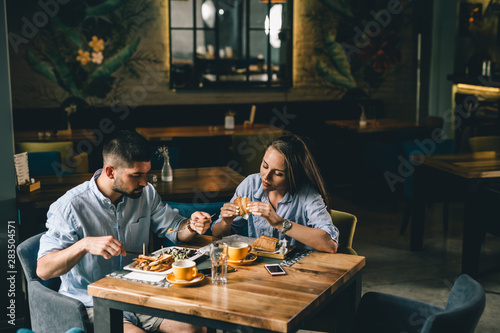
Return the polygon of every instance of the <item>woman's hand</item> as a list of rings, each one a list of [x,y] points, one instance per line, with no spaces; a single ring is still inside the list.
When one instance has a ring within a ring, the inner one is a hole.
[[[258,202],[252,202],[247,207],[249,211],[253,214],[257,216],[263,217],[272,227],[276,228],[283,223],[283,218],[278,215],[270,203]]]
[[[221,208],[221,216],[223,221],[227,224],[231,225],[235,217],[239,216],[239,207],[233,203],[228,202],[224,204]]]
[[[231,226],[233,222],[235,217],[239,216],[239,207],[233,203],[228,202],[221,207],[221,211],[220,215],[223,220],[219,223],[215,223],[212,229],[212,234],[213,236],[221,238],[230,234]]]

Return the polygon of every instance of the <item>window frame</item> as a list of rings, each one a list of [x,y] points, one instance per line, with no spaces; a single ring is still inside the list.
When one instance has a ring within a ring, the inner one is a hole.
[[[289,23],[279,31],[286,34],[286,43],[285,48],[286,56],[285,80],[279,80],[273,81],[273,68],[271,56],[272,47],[271,44],[271,33],[267,34],[266,47],[266,68],[267,80],[263,81],[255,81],[251,80],[250,63],[251,59],[250,40],[250,35],[252,31],[260,31],[265,32],[265,27],[259,28],[251,27],[251,22],[250,1],[260,1],[263,5],[267,5],[267,10],[269,18],[272,6],[276,4],[273,0],[267,0],[267,4],[261,0],[235,0],[243,2],[244,8],[243,12],[245,25],[242,28],[242,34],[241,38],[245,37],[244,50],[245,74],[239,74],[245,76],[245,81],[221,81],[219,72],[215,74],[216,79],[214,83],[206,87],[196,78],[201,77],[200,71],[204,68],[200,64],[202,58],[197,58],[197,33],[207,31],[213,31],[215,35],[214,42],[214,58],[212,63],[216,66],[222,64],[226,59],[219,56],[220,42],[219,11],[218,0],[212,0],[216,8],[215,24],[213,28],[202,26],[198,26],[197,8],[202,4],[204,0],[192,0],[192,15],[193,25],[189,27],[172,27],[172,1],[176,0],[169,0],[169,52],[170,53],[169,62],[170,67],[169,72],[169,87],[173,90],[205,90],[222,88],[234,90],[267,88],[276,89],[291,88],[293,76],[293,0],[282,0],[287,7],[286,20]],[[187,86],[175,86],[174,80],[172,80],[174,65],[172,34],[173,31],[191,31],[193,44],[191,63],[192,68],[192,72]]]

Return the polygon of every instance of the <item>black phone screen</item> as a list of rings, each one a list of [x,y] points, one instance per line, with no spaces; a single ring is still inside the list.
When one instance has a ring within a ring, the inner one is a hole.
[[[285,275],[286,273],[282,267],[278,264],[274,264],[270,265],[265,265],[266,270],[272,275]]]

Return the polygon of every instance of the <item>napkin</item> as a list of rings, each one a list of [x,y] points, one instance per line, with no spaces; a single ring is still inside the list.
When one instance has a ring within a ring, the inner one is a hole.
[[[165,276],[161,275],[157,275],[147,274],[136,272],[132,272],[128,274],[123,278],[134,280],[139,280],[149,282],[158,282],[165,279]]]

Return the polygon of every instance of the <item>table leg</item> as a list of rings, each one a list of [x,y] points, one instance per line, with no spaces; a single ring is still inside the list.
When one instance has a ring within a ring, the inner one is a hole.
[[[349,286],[339,297],[336,303],[336,314],[337,319],[335,332],[349,332],[352,330],[353,324],[355,321],[356,312],[360,301],[362,288],[362,276],[361,271],[352,278],[352,282]]]
[[[420,251],[423,246],[423,242],[425,219],[425,208],[426,186],[427,178],[425,165],[420,165],[422,166],[415,167],[413,181],[413,188],[411,201],[411,205],[410,248],[411,251]]]
[[[482,222],[483,216],[481,216],[482,211],[479,196],[475,195],[470,197],[465,201],[464,212],[463,238],[462,259],[462,273],[468,274],[473,277],[477,276],[479,269],[479,264],[481,248],[481,244],[485,233],[482,226]]]
[[[418,251],[422,250],[423,245],[423,241],[425,218],[425,204],[422,202],[413,202],[412,205],[411,233],[410,240],[410,251]]]
[[[111,308],[107,303],[107,301],[96,297],[94,297],[94,332],[103,333],[123,333],[123,311],[121,310]]]

